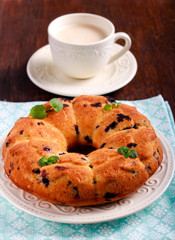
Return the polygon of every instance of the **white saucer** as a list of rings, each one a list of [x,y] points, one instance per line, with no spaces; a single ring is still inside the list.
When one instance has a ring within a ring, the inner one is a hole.
[[[38,50],[32,55],[27,64],[27,73],[32,82],[39,87],[47,91],[55,94],[73,97],[84,94],[91,95],[100,95],[115,91],[121,88],[127,84],[132,80],[136,73],[137,69],[137,63],[135,58],[132,53],[128,51],[121,57],[113,63],[108,65],[95,77],[84,80],[80,80],[71,78],[67,76],[54,66],[51,54],[49,45],[46,45]],[[121,45],[115,44],[113,50],[113,54],[119,51],[122,47]]]

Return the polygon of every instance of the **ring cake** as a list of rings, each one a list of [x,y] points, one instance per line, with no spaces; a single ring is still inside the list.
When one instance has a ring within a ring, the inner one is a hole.
[[[50,101],[43,105],[49,110],[46,117],[42,119],[35,119],[31,115],[19,119],[11,130],[6,139],[3,148],[3,155],[5,172],[14,184],[20,188],[44,200],[57,204],[63,204],[73,206],[84,206],[102,204],[115,201],[124,197],[136,191],[156,171],[162,162],[163,154],[161,145],[149,120],[134,107],[124,104],[122,104],[107,111],[104,110],[106,105],[111,106],[115,103],[114,99],[102,96],[91,96],[84,95],[76,97],[72,100],[61,98],[58,99],[63,103],[63,107],[61,111],[57,112],[50,108]],[[40,165],[39,160],[44,158],[48,159],[52,156],[57,156],[56,162],[46,165]],[[128,155],[119,151],[123,147],[129,151],[135,150],[136,156]]]

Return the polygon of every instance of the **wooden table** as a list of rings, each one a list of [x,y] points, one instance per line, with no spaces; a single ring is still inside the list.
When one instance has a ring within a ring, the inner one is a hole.
[[[149,98],[159,94],[163,95],[164,99],[168,101],[175,116],[175,0],[107,0],[92,1],[86,0],[15,0],[1,0],[0,5],[0,100],[14,101],[16,102],[23,101],[48,100],[56,95],[40,89],[31,82],[26,73],[26,65],[31,55],[38,49],[48,43],[47,36],[47,28],[49,23],[55,18],[64,14],[76,12],[85,12],[98,14],[107,18],[113,22],[117,31],[122,31],[128,33],[132,40],[132,46],[131,51],[137,59],[138,65],[138,70],[136,75],[130,83],[121,89],[107,95],[119,99],[133,100]]]

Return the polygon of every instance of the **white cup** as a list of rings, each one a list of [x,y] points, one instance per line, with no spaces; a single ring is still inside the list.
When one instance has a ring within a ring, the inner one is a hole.
[[[48,27],[48,39],[54,63],[60,70],[70,77],[82,79],[93,77],[107,65],[114,61],[123,55],[126,51],[130,49],[131,45],[131,40],[127,33],[119,32],[115,33],[115,29],[113,24],[107,19],[101,16],[87,13],[74,13],[72,14],[68,14],[57,18],[50,23]],[[94,30],[93,34],[86,33],[85,37],[83,41],[75,41],[75,39],[70,43],[66,37],[61,38],[64,34],[64,32],[60,32],[65,30],[69,38],[77,36],[77,39],[81,38],[83,34],[79,34],[76,30],[81,26],[86,28],[88,26],[89,30]],[[123,39],[125,43],[121,51],[112,57],[112,48],[115,43],[118,39]],[[93,29],[99,30],[104,33],[104,37],[96,41],[91,40],[91,42],[85,42],[90,36],[94,37],[98,31]],[[73,31],[73,27],[75,30],[75,32],[68,32],[69,30]]]

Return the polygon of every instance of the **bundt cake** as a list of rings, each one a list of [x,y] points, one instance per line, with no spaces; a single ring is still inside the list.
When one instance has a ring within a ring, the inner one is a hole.
[[[114,99],[102,96],[94,96],[82,95],[71,100],[63,98],[58,98],[63,107],[60,111],[56,111],[51,106],[50,101],[42,105],[48,111],[43,118],[35,118],[29,114],[29,116],[20,118],[8,134],[3,147],[3,155],[5,172],[14,184],[20,188],[44,200],[57,204],[61,204],[73,206],[83,206],[103,204],[120,199],[137,190],[157,169],[162,162],[163,154],[161,145],[149,120],[134,107],[124,104],[117,103]]]

